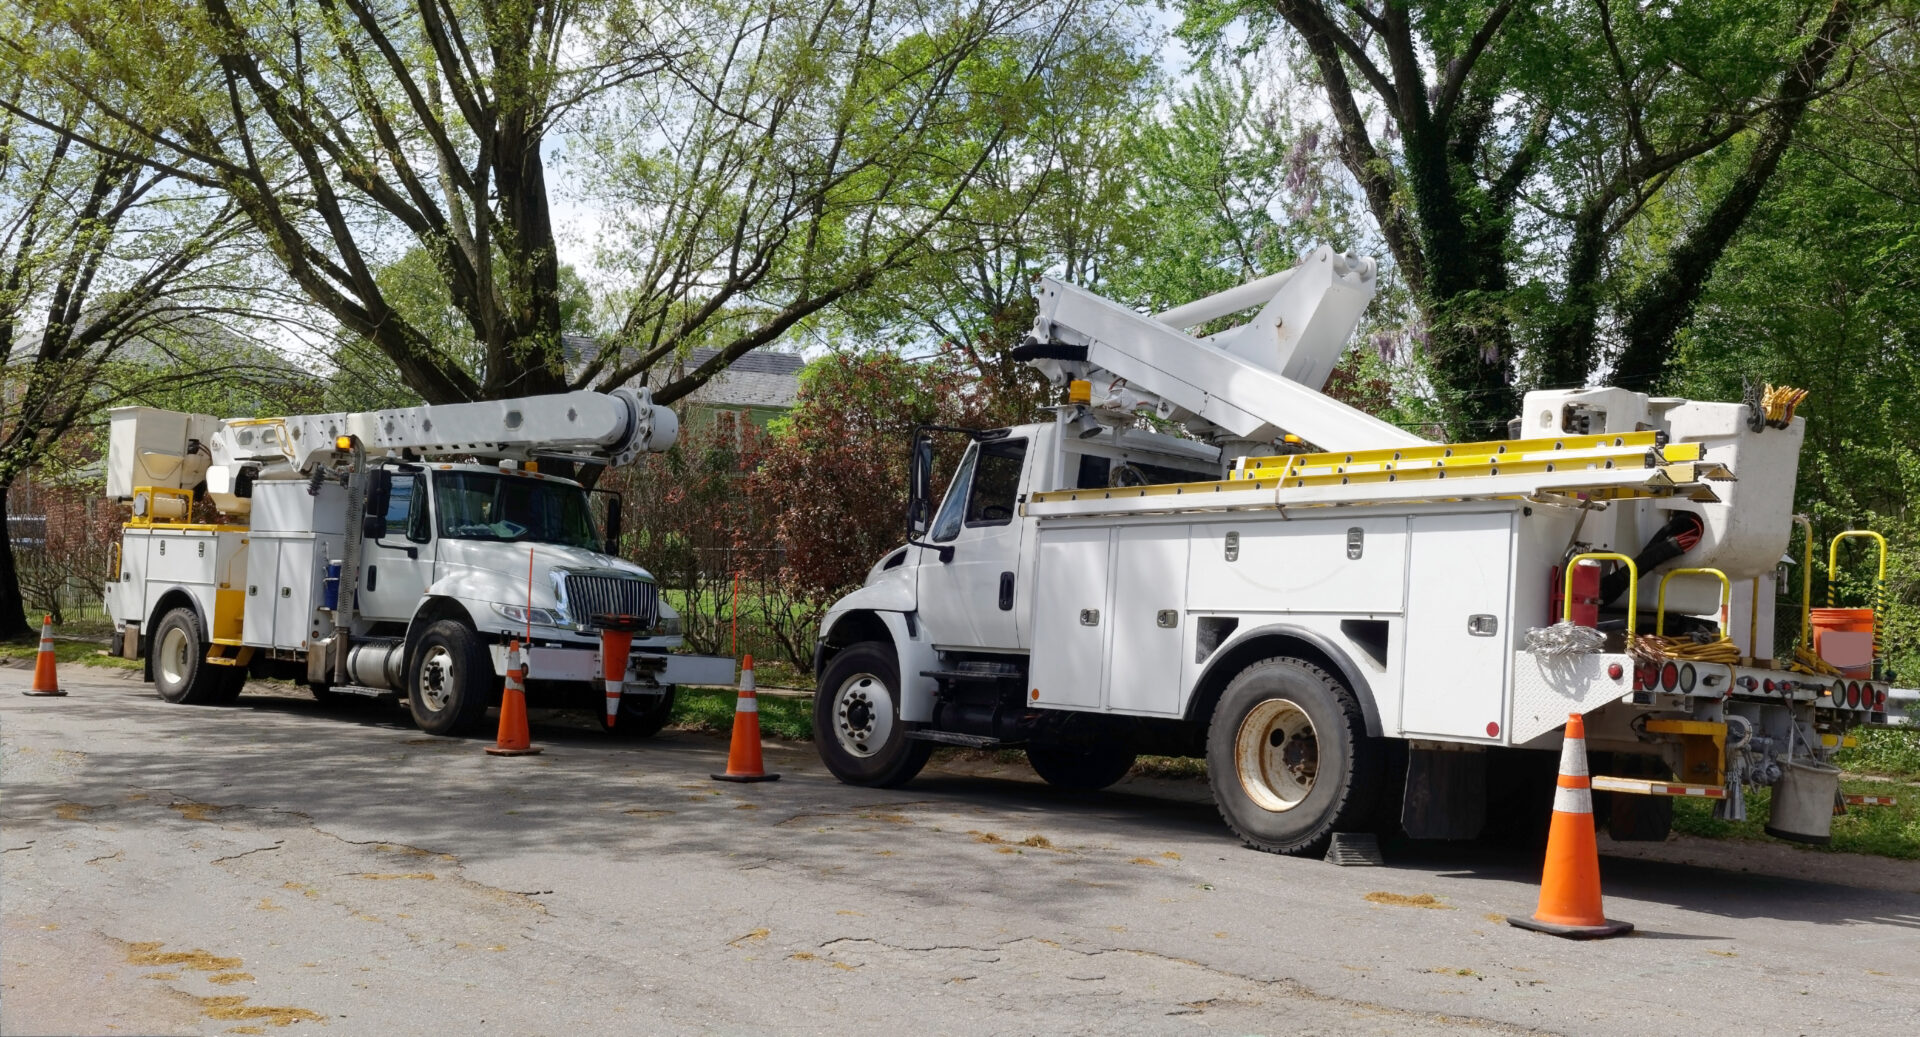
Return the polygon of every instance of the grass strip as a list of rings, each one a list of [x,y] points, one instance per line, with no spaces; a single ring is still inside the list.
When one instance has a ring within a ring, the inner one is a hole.
[[[1825,846],[1794,844],[1810,851],[1877,855],[1897,859],[1920,859],[1920,785],[1863,778],[1847,778],[1840,783],[1845,793],[1896,797],[1896,806],[1849,807],[1847,814],[1833,818],[1831,842]],[[1673,828],[1676,832],[1718,839],[1728,838],[1775,841],[1764,833],[1763,819],[1768,816],[1771,789],[1749,789],[1746,794],[1749,819],[1740,823],[1713,818],[1713,802],[1703,799],[1675,798]],[[1818,878],[1817,872],[1808,876]]]
[[[732,689],[713,687],[683,687],[677,690],[671,725],[680,729],[727,733],[732,727],[738,694]],[[757,695],[761,734],[785,740],[810,740],[812,736],[812,698],[789,696]]]

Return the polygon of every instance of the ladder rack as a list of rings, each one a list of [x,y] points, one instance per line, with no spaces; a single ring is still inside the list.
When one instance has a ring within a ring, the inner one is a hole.
[[[1711,502],[1720,499],[1707,482],[1733,479],[1733,473],[1721,464],[1704,461],[1699,443],[1667,443],[1659,432],[1642,432],[1618,435],[1547,438],[1245,458],[1225,480],[1119,488],[1091,488],[1031,494],[1024,511],[1035,516],[1131,513],[1193,509],[1238,510],[1269,508],[1356,506],[1504,499],[1574,504],[1582,501],[1666,497]]]

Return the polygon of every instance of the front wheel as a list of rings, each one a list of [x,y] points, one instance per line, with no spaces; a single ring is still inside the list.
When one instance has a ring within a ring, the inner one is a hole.
[[[1285,657],[1258,661],[1239,673],[1224,691],[1209,724],[1207,751],[1209,781],[1221,816],[1249,848],[1295,856],[1323,855],[1335,831],[1368,830],[1383,781],[1385,754],[1379,741],[1368,736],[1358,701],[1341,682],[1313,663]]]
[[[670,720],[675,703],[677,686],[666,685],[661,695],[623,695],[615,725],[607,728],[603,699],[595,695],[593,714],[602,729],[612,736],[637,739],[650,737],[658,733]]]
[[[413,720],[421,730],[438,735],[465,733],[480,728],[491,701],[496,683],[491,656],[475,631],[462,621],[441,620],[428,627],[413,650],[408,671],[408,699]]]
[[[1064,789],[1090,791],[1107,788],[1125,776],[1135,763],[1136,754],[1130,750],[1107,747],[1087,749],[1075,749],[1051,746],[1031,746],[1027,751],[1029,762],[1037,774],[1050,785]]]
[[[925,766],[933,747],[930,742],[908,739],[906,724],[900,720],[898,710],[900,679],[892,647],[877,641],[853,645],[835,656],[823,672],[814,703],[813,729],[816,747],[829,771],[843,783],[872,787],[894,787],[908,782]]]

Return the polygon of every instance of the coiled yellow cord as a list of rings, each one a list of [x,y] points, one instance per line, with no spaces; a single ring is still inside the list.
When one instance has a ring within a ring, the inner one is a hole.
[[[1738,647],[1732,639],[1723,634],[1712,640],[1701,642],[1687,636],[1664,636],[1648,634],[1634,636],[1629,652],[1636,660],[1644,664],[1657,664],[1670,659],[1675,660],[1737,665],[1740,660]]]

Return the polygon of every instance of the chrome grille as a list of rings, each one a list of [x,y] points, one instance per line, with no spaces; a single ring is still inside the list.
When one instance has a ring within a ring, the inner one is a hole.
[[[658,614],[658,591],[653,583],[627,577],[578,573],[568,573],[565,580],[565,591],[568,613],[574,624],[581,628],[598,626],[598,617],[610,615],[639,617],[644,628],[655,626]]]

